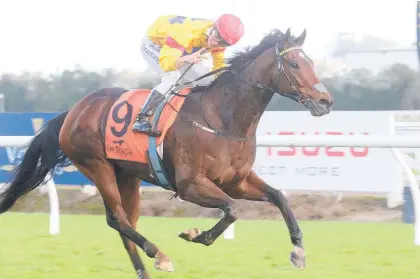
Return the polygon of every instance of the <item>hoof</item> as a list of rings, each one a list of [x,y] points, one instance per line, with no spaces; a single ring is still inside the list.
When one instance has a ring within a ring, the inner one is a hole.
[[[304,249],[301,247],[295,246],[294,250],[291,252],[290,259],[291,263],[296,267],[302,270],[306,267],[306,262]]]
[[[165,272],[172,272],[174,271],[174,267],[172,263],[167,256],[162,253],[163,252],[158,252],[156,255],[155,260],[156,258],[154,266],[156,270],[157,270]]]
[[[187,241],[192,242],[194,238],[195,238],[202,233],[201,232],[198,228],[193,228],[195,229],[190,229],[179,234],[179,237]]]
[[[150,278],[146,271],[144,270],[137,270],[137,279],[150,279]]]
[[[192,241],[192,242],[196,243],[200,243],[206,246],[210,246],[213,243],[215,239],[211,237],[211,233],[210,235],[209,231],[204,231],[195,237]]]

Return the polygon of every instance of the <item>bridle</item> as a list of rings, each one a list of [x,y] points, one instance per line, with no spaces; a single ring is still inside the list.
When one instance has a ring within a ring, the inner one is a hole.
[[[280,52],[279,50],[279,46],[277,43],[276,48],[276,54],[278,62],[278,67],[279,71],[283,73],[289,84],[292,90],[295,94],[285,93],[281,93],[279,94],[294,100],[299,103],[306,105],[310,98],[306,94],[302,94],[297,90],[296,86],[292,83],[290,78],[287,74],[284,68],[284,64],[281,62],[284,60],[283,55],[293,50],[298,50],[306,57],[308,57],[301,47],[291,47],[284,50]],[[302,97],[306,97],[303,100]]]
[[[223,72],[227,71],[233,74],[235,78],[253,87],[261,89],[262,93],[266,92],[277,93],[293,100],[306,106],[309,101],[309,96],[300,93],[297,88],[292,82],[285,70],[283,61],[287,61],[282,57],[287,53],[291,51],[297,50],[307,57],[302,48],[300,47],[291,47],[280,51],[280,43],[277,43],[275,47],[276,53],[278,71],[283,74],[292,89],[293,93],[279,93],[275,90],[262,84],[250,82],[242,77],[238,72],[254,61],[252,60],[241,66],[237,71],[233,70],[229,67],[225,67],[214,70],[191,81],[179,84],[179,82],[186,73],[194,64],[191,64],[173,86],[185,86],[207,77],[223,71]],[[188,121],[194,126],[218,136],[226,137],[236,141],[245,141],[252,137],[241,137],[231,136],[224,132],[220,132],[213,128],[203,116],[203,118],[208,127],[205,126],[189,118]],[[170,93],[177,96],[186,97],[189,95],[180,94],[173,91]],[[201,91],[200,102],[200,106],[202,106],[202,97],[205,91]],[[277,80],[277,86],[280,82],[280,74]]]
[[[283,96],[291,99],[295,101],[304,105],[307,105],[307,102],[311,99],[306,94],[302,94],[298,91],[297,87],[293,84],[289,76],[286,72],[284,66],[283,61],[288,61],[282,57],[287,53],[294,50],[298,50],[300,52],[306,57],[308,57],[301,47],[291,47],[280,51],[280,46],[278,42],[275,47],[277,61],[278,71],[283,74],[288,82],[291,89],[292,89],[293,93],[286,92],[280,93],[273,89],[269,87],[263,85],[259,83],[254,84],[244,79],[235,71],[229,70],[235,77],[248,84],[254,87],[256,87],[265,91],[268,91],[272,93],[277,93]],[[248,65],[251,61],[240,68],[241,69]],[[280,82],[280,76],[277,82],[277,86]]]

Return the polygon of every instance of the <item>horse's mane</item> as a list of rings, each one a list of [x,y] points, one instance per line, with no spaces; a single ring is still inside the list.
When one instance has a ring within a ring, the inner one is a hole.
[[[249,62],[253,60],[265,51],[270,48],[274,46],[278,43],[282,43],[285,34],[278,30],[279,29],[275,29],[261,39],[260,43],[254,46],[249,46],[241,51],[236,51],[233,56],[227,59],[226,63],[229,68],[233,70],[237,69]],[[217,84],[229,84],[232,79],[231,72],[228,71],[224,71],[213,81],[207,86],[207,90]],[[193,88],[193,91],[198,91],[203,88],[200,86]]]
[[[241,51],[236,51],[231,58],[227,59],[226,64],[233,69],[239,68],[246,63],[254,59],[268,49],[272,47],[279,42],[282,42],[284,35],[279,29],[275,29],[261,39],[260,43],[254,46],[249,46]]]

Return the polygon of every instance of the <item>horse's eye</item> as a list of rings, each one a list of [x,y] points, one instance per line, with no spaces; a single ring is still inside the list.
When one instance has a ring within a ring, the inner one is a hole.
[[[289,61],[289,65],[295,69],[299,69],[299,66],[297,62],[292,60],[293,61]]]

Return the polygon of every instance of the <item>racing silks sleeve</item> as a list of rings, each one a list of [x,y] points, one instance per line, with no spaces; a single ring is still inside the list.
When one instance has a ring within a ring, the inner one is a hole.
[[[191,46],[193,40],[193,36],[188,34],[190,33],[183,30],[181,26],[175,26],[178,28],[173,28],[170,33],[166,38],[160,52],[159,61],[160,66],[164,72],[172,71],[176,70],[175,65],[176,60],[180,58],[183,54],[185,50]]]

